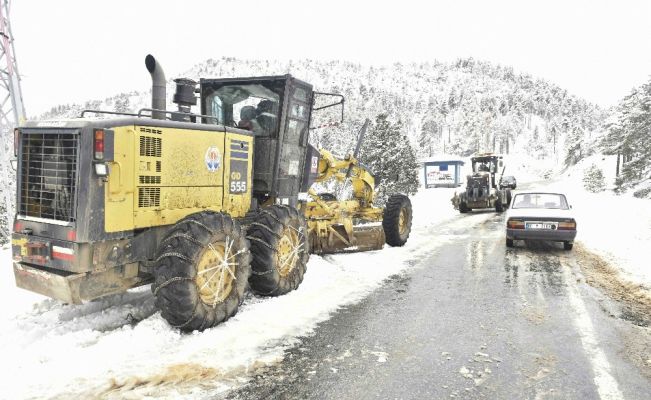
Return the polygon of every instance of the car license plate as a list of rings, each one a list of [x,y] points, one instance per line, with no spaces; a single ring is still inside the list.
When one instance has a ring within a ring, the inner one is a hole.
[[[526,222],[525,225],[525,229],[538,229],[555,230],[556,228],[556,224],[551,223],[535,222]]]

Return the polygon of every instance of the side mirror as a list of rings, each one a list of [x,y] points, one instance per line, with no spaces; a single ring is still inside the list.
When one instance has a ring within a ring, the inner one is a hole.
[[[569,208],[572,209],[574,207],[571,205],[569,205]]]
[[[17,171],[18,161],[17,159],[11,159],[10,162],[11,168],[15,171]]]
[[[503,166],[504,165],[502,160],[500,160],[498,166],[499,164],[499,168],[502,168]]]

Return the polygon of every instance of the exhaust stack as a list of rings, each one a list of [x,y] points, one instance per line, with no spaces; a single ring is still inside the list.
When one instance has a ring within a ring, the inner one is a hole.
[[[150,54],[145,57],[145,65],[151,76],[152,80],[152,109],[161,110],[163,111],[152,111],[152,119],[166,119],[166,115],[164,111],[166,110],[166,80],[164,72],[162,68],[155,58]]]

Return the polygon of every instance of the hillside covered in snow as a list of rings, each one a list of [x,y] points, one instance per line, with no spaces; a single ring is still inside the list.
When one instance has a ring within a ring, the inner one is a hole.
[[[552,83],[524,74],[518,74],[511,68],[471,59],[462,59],[452,63],[397,63],[382,67],[362,65],[343,61],[330,61],[298,60],[285,62],[269,60],[246,60],[231,58],[209,59],[191,68],[182,75],[190,78],[260,76],[289,73],[314,85],[315,89],[324,92],[343,93],[346,97],[346,115],[344,124],[337,127],[313,131],[312,142],[318,146],[325,147],[344,153],[351,150],[353,137],[347,133],[355,130],[365,118],[373,119],[379,114],[386,113],[391,121],[401,121],[406,134],[420,157],[443,153],[465,156],[478,151],[493,151],[507,154],[525,149],[539,159],[552,157],[562,162],[574,163],[589,153],[596,137],[600,136],[606,113],[597,106],[570,94]],[[84,108],[122,111],[134,111],[149,106],[150,90],[146,90],[120,94],[103,100],[93,100],[82,104],[60,105],[39,118],[75,117]],[[336,111],[331,114],[324,112],[316,115],[313,126],[337,120]],[[175,109],[171,102],[174,86],[169,75],[168,96],[169,108]]]

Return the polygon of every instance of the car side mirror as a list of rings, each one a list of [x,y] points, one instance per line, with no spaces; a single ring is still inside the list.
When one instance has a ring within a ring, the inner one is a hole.
[[[571,205],[569,205],[569,208],[572,209],[574,207]]]

